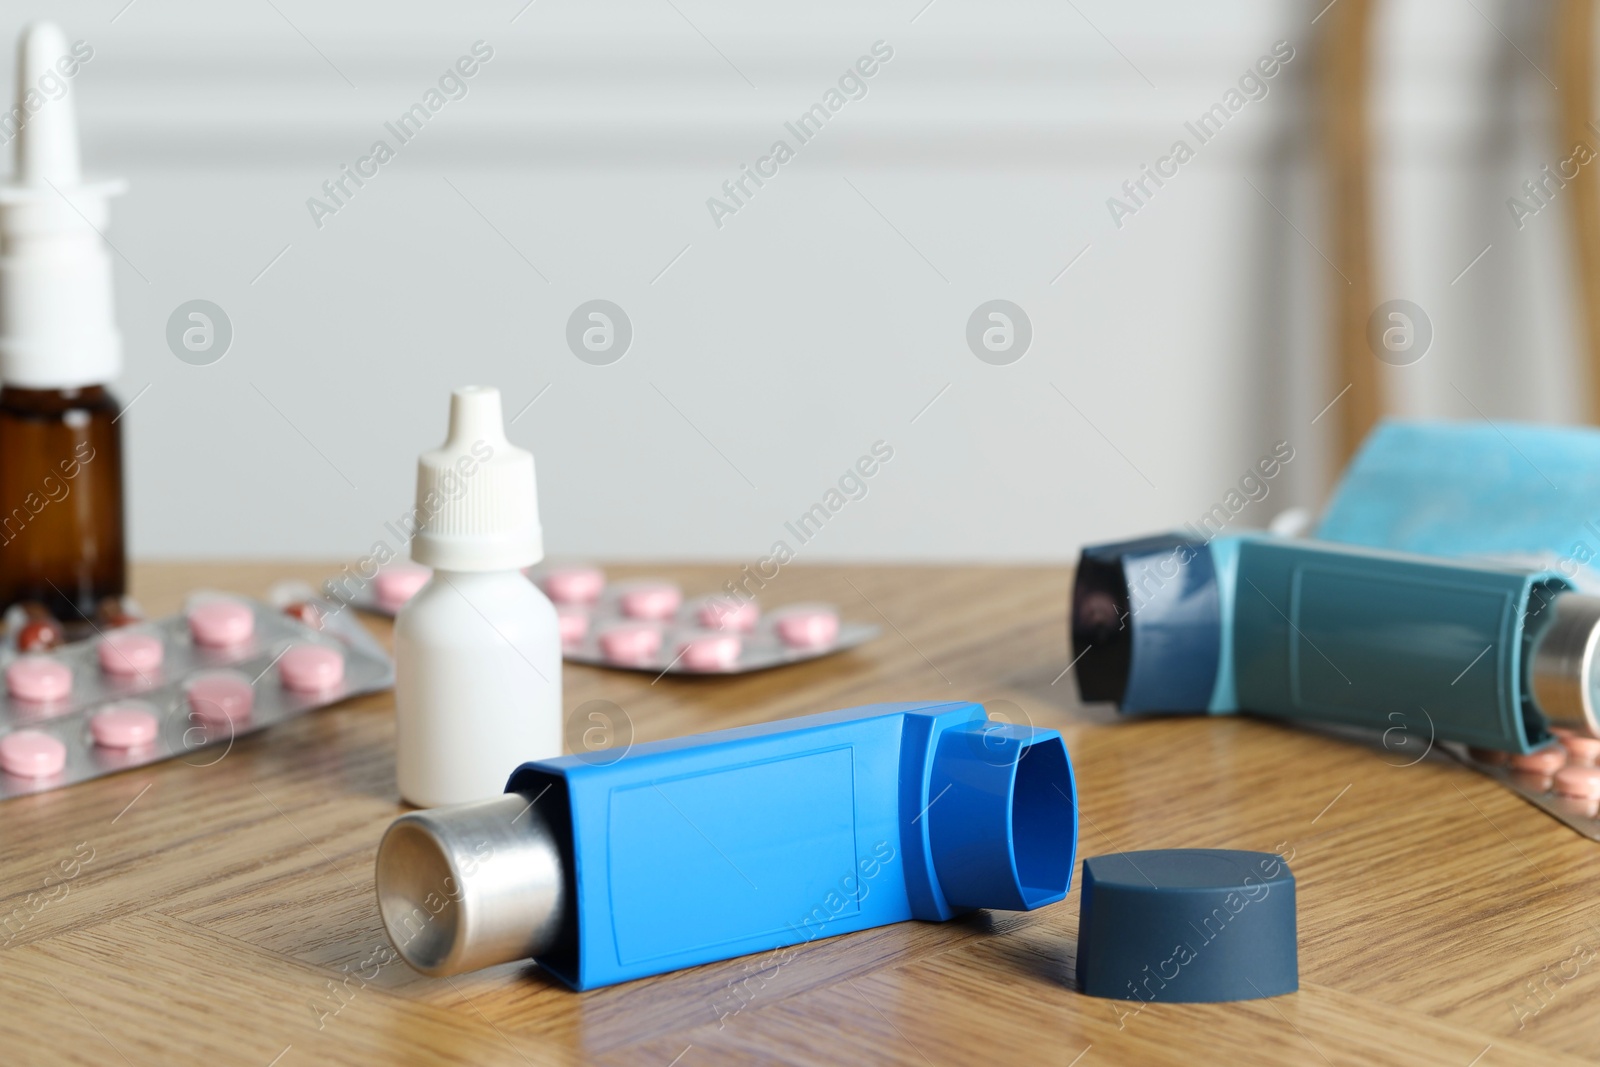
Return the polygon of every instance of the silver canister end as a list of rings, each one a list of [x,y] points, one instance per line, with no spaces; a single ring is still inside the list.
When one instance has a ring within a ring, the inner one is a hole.
[[[1552,726],[1568,729],[1587,736],[1600,737],[1600,723],[1596,711],[1597,653],[1600,649],[1600,597],[1567,592],[1554,596],[1551,619],[1537,639],[1530,667],[1532,693],[1536,704]]]
[[[447,976],[538,956],[558,941],[569,919],[562,856],[554,830],[529,795],[509,793],[489,800],[409,813],[392,822],[379,845],[376,864],[376,893],[387,934],[401,957],[413,968],[432,977]]]

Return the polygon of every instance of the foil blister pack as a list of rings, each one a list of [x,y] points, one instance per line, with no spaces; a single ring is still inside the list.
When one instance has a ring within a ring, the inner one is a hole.
[[[37,652],[22,652],[10,644],[0,651],[0,670],[6,689],[0,704],[0,799],[48,790],[175,757],[202,764],[219,760],[238,737],[355,695],[386,689],[394,683],[393,663],[357,621],[308,602],[290,606],[293,615],[259,602],[220,593],[192,594],[182,614],[105,630],[92,638]]]
[[[655,673],[738,674],[804,661],[857,646],[879,635],[877,625],[843,622],[833,605],[816,603],[786,605],[764,615],[754,598],[713,595],[686,601],[678,584],[651,579],[607,583],[603,572],[591,567],[551,567],[531,574],[557,606],[565,659],[574,662]]]
[[[608,582],[603,571],[594,567],[569,565],[532,567],[527,574],[557,606],[564,658],[570,662],[655,673],[690,674],[739,674],[806,661],[857,646],[879,635],[878,625],[842,621],[834,605],[817,603],[790,604],[764,614],[754,598],[714,595],[686,600],[681,587],[669,581],[651,579]],[[431,577],[429,569],[409,563],[395,563],[379,571],[374,579],[340,598],[355,608],[393,616]]]
[[[1528,754],[1512,754],[1451,743],[1441,746],[1458,759],[1493,779],[1589,839],[1600,841],[1600,757],[1600,740],[1572,734],[1566,731],[1557,731],[1558,742]]]

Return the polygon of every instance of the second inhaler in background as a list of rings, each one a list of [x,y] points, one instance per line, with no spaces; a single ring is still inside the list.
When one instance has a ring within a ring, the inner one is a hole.
[[[111,262],[100,233],[107,225],[109,197],[123,191],[121,182],[84,182],[80,170],[72,80],[93,51],[83,40],[72,44],[54,24],[38,23],[25,30],[19,47],[14,177],[0,188],[0,520],[0,609],[20,601],[38,601],[62,621],[91,617],[101,599],[121,596],[125,587],[122,464],[118,405],[105,386],[121,372],[121,340],[113,318]],[[55,85],[61,93],[45,98],[40,87]]]
[[[504,434],[499,391],[468,386],[453,392],[447,441],[419,457],[413,559],[434,569],[433,577],[398,613],[395,636],[398,787],[404,801],[425,808],[498,796],[508,776],[527,758],[553,758],[561,752],[561,656],[557,612],[541,591],[521,571],[543,557],[533,455],[510,444]]]
[[[1575,592],[1570,581],[1556,572],[1437,559],[1335,544],[1246,535],[1201,540],[1178,535],[1085,548],[1077,573],[1072,608],[1072,632],[1082,699],[1115,701],[1125,713],[1160,712],[1248,713],[1381,729],[1416,729],[1422,737],[1521,753],[1549,743],[1551,726],[1600,737],[1600,599]]]

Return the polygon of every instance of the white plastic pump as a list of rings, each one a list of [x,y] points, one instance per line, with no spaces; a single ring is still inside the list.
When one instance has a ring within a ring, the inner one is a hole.
[[[419,457],[417,481],[418,531],[412,543],[412,558],[435,569],[432,579],[400,610],[395,631],[398,788],[403,799],[421,808],[490,798],[502,793],[512,771],[522,763],[562,754],[561,647],[556,609],[521,569],[542,559],[533,456],[505,439],[499,391],[470,386],[453,392],[447,441]]]
[[[121,371],[121,340],[114,319],[111,261],[102,234],[109,221],[109,199],[126,188],[120,180],[85,183],[81,175],[74,97],[74,76],[82,57],[57,25],[37,22],[23,32],[18,51],[16,103],[9,112],[0,113],[0,137],[8,136],[14,142],[15,170],[11,181],[0,186],[0,383],[26,388],[65,389],[111,382]]]

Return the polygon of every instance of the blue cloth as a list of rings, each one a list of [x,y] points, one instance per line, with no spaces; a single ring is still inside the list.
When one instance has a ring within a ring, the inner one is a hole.
[[[1600,560],[1600,430],[1509,423],[1385,421],[1370,434],[1344,474],[1314,535],[1318,539],[1452,558],[1494,560],[1556,569],[1587,591],[1600,591],[1600,571],[1592,561]]]

